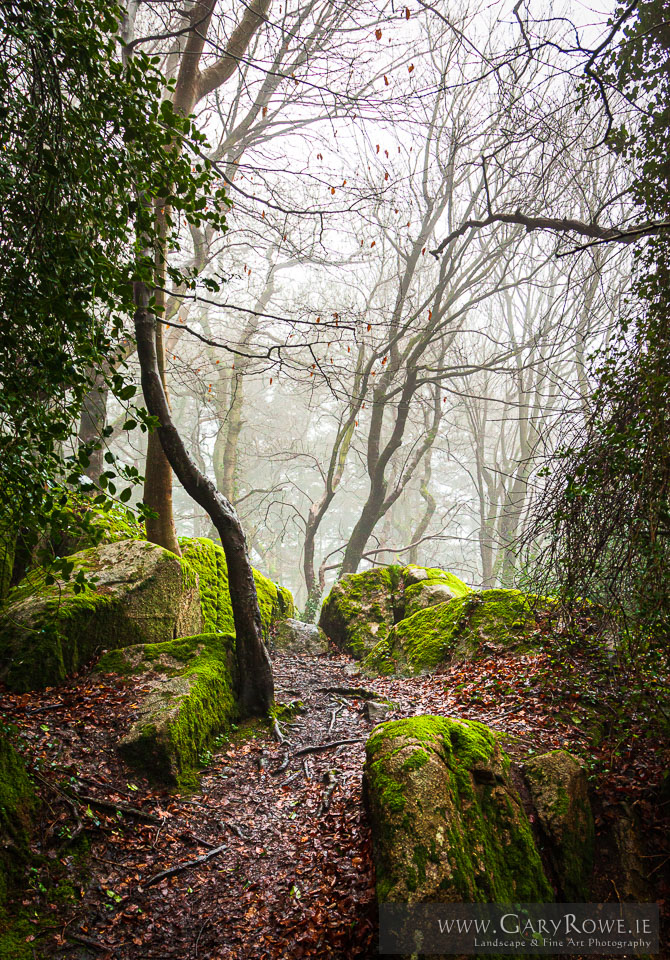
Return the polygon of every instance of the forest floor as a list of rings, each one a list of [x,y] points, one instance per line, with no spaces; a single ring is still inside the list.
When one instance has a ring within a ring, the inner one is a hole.
[[[203,755],[201,788],[188,796],[157,788],[119,761],[115,746],[134,718],[143,679],[88,673],[59,688],[25,695],[1,694],[0,709],[5,719],[17,726],[26,759],[37,774],[42,797],[47,801],[37,843],[44,864],[31,869],[31,886],[21,905],[35,954],[80,959],[111,957],[127,960],[284,960],[290,958],[366,959],[376,956],[376,911],[370,835],[362,800],[363,747],[373,724],[365,717],[366,690],[394,701],[387,719],[428,712],[477,720],[508,734],[504,747],[519,761],[532,753],[563,747],[585,757],[600,788],[595,820],[598,832],[623,800],[645,825],[651,876],[658,880],[669,858],[667,813],[655,803],[658,779],[666,761],[649,731],[649,717],[626,710],[625,736],[615,721],[622,694],[602,671],[570,654],[558,661],[555,654],[497,655],[455,666],[438,675],[411,679],[357,678],[353,661],[341,655],[325,658],[274,657],[277,700],[302,700],[304,708],[284,730],[289,743],[279,743],[265,724],[243,725]],[[590,732],[595,700],[611,712],[595,743]],[[599,897],[617,899],[616,886],[601,866]],[[661,884],[656,893],[663,908],[667,891]],[[67,801],[57,784],[78,800]]]

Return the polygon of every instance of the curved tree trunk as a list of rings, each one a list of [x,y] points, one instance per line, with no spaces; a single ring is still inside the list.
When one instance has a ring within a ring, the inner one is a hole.
[[[266,715],[273,702],[274,692],[271,664],[262,638],[261,621],[254,579],[243,531],[234,508],[216,489],[210,480],[201,473],[189,455],[173,422],[164,389],[156,351],[156,318],[149,309],[149,291],[145,283],[137,281],[134,288],[136,306],[135,329],[143,392],[149,414],[158,418],[160,425],[155,433],[171,467],[188,494],[207,511],[219,534],[227,561],[230,591],[236,634],[236,653],[240,680],[239,698],[241,709],[246,715]]]

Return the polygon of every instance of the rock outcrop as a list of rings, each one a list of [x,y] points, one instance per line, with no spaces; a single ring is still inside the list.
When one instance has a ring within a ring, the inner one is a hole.
[[[358,659],[364,658],[377,643],[384,640],[395,624],[405,618],[407,606],[418,609],[440,601],[448,590],[450,596],[466,597],[470,589],[454,575],[435,568],[424,568],[413,565],[406,567],[392,565],[345,576],[334,586],[325,601],[321,612],[320,625],[329,639],[340,649],[350,653]]]
[[[423,716],[384,723],[374,729],[367,743],[364,781],[366,802],[371,820],[379,902],[549,902],[555,897],[547,880],[529,822],[511,778],[510,762],[494,732],[481,724],[432,716]]]
[[[582,902],[588,900],[594,861],[594,822],[588,794],[588,786],[585,772],[577,760],[565,750],[558,750],[532,758],[523,765],[523,771],[545,844],[546,855],[552,867],[564,902]]]
[[[465,596],[427,607],[399,621],[388,632],[369,652],[361,667],[366,673],[387,675],[394,673],[412,675],[431,672],[440,665],[460,659],[471,658],[480,651],[489,652],[532,649],[534,642],[533,632],[537,625],[537,611],[547,603],[515,590],[492,589],[479,592],[470,592]]]
[[[149,686],[149,692],[142,695],[137,716],[130,730],[119,743],[119,751],[127,762],[160,781],[185,787],[193,785],[199,760],[214,736],[227,728],[238,715],[235,693],[236,667],[233,636],[209,633],[159,643],[133,646],[109,652],[100,659],[96,670],[123,674],[142,674],[143,686]]]
[[[201,632],[202,622],[197,577],[191,566],[162,548],[144,541],[126,540],[84,550],[72,556],[73,569],[70,581],[49,583],[43,570],[36,568],[11,592],[0,620],[0,678],[12,689],[21,691],[58,684],[102,650],[140,643],[157,642]],[[95,589],[79,589],[76,579],[78,572],[95,581]]]

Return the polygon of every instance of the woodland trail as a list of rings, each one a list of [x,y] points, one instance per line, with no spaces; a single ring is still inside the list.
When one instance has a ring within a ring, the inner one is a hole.
[[[394,701],[388,719],[429,712],[478,720],[511,734],[505,749],[522,759],[531,750],[584,747],[581,703],[556,685],[542,686],[551,665],[540,657],[496,656],[427,677],[361,679],[352,675],[356,667],[347,656],[312,658],[274,657],[276,697],[283,704],[299,698],[305,706],[289,725],[280,723],[288,743],[279,743],[267,724],[244,725],[201,758],[204,765],[199,792],[185,796],[155,787],[120,761],[114,747],[134,718],[143,680],[88,673],[55,690],[21,695],[3,694],[0,704],[4,716],[19,727],[29,762],[39,761],[42,794],[49,800],[38,842],[64,878],[57,888],[46,888],[37,870],[24,908],[38,908],[43,920],[34,929],[42,951],[71,960],[111,957],[127,960],[270,960],[311,957],[338,960],[366,960],[375,956],[376,910],[369,830],[362,802],[363,745],[373,725],[365,716],[365,690]],[[623,775],[627,791],[636,790],[644,803],[644,770],[654,759],[639,753],[633,772]],[[78,858],[67,834],[79,831],[78,819],[90,846],[89,858]],[[68,782],[73,804],[52,786]],[[343,740],[356,741],[320,751],[313,748]],[[44,912],[54,919],[45,930]]]

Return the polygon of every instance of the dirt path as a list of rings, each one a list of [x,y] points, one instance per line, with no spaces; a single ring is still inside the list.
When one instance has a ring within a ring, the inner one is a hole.
[[[361,686],[395,701],[389,719],[424,712],[476,719],[515,736],[505,747],[520,758],[531,750],[584,747],[579,701],[572,694],[566,714],[564,693],[553,682],[545,696],[535,678],[544,669],[542,657],[497,657],[450,669],[444,674],[423,678],[361,680],[352,675],[355,666],[347,657],[299,658],[278,656],[273,660],[278,701],[303,700],[304,709],[284,731],[289,744],[279,744],[265,725],[242,729],[211,749],[197,794],[182,796],[156,789],[120,761],[114,747],[134,718],[142,681],[89,674],[55,691],[2,697],[1,712],[19,727],[31,761],[39,760],[44,780],[55,783],[69,777],[72,790],[112,805],[104,808],[91,799],[81,802],[91,855],[81,868],[66,836],[73,827],[72,809],[45,786],[49,804],[36,850],[54,859],[61,886],[47,888],[46,871],[36,871],[24,907],[40,913],[33,941],[47,954],[75,960],[112,956],[125,960],[276,960],[305,957],[359,960],[375,957],[376,914],[369,832],[361,797],[364,744],[372,725],[364,714],[365,698],[350,691]],[[644,766],[653,760],[640,752],[625,784],[644,801]],[[152,882],[157,874],[210,854],[211,859]],[[331,750],[301,753],[302,749],[341,740],[357,741]],[[147,815],[119,814],[113,804],[131,806]],[[332,687],[349,688],[347,693],[328,691]]]

